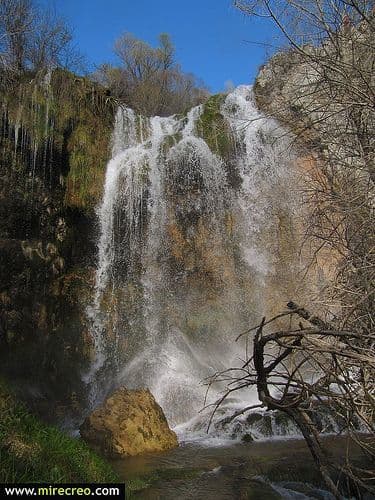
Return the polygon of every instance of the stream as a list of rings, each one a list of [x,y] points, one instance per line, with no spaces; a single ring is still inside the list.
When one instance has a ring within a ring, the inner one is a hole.
[[[129,498],[160,500],[183,500],[188,499],[201,500],[251,499],[255,500],[296,499],[301,500],[310,499],[333,500],[334,497],[321,486],[320,479],[307,446],[302,439],[272,439],[258,442],[225,444],[221,446],[209,446],[196,443],[181,443],[177,449],[164,453],[157,453],[112,461],[113,466],[123,481],[129,482],[129,489],[137,488],[130,493]],[[344,456],[346,447],[350,446],[356,460],[362,461],[358,448],[344,437],[327,436],[323,439],[331,453],[337,457]],[[366,500],[374,497],[368,496]]]

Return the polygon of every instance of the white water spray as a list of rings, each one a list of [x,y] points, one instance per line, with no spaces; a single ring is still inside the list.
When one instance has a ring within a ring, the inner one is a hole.
[[[272,237],[275,212],[279,210],[292,210],[284,196],[290,181],[288,168],[292,160],[276,123],[263,117],[254,105],[251,88],[242,86],[227,96],[221,107],[233,147],[230,155],[224,158],[212,150],[202,136],[200,117],[204,111],[204,105],[192,109],[185,118],[175,117],[146,119],[135,115],[130,109],[118,109],[113,135],[112,159],[108,162],[102,203],[98,210],[100,230],[94,304],[88,311],[91,320],[96,357],[85,379],[93,387],[92,402],[100,396],[99,375],[106,363],[117,365],[116,381],[130,388],[147,386],[163,408],[172,425],[182,425],[185,432],[203,427],[196,424],[197,414],[204,404],[205,388],[200,381],[234,363],[240,364],[244,354],[244,346],[235,344],[234,340],[240,329],[263,314],[265,305],[263,292],[273,271],[270,244],[265,245]],[[232,409],[255,397],[251,394],[242,394],[230,404]],[[213,387],[211,401],[218,397],[220,387]],[[239,180],[234,184],[235,174]]]

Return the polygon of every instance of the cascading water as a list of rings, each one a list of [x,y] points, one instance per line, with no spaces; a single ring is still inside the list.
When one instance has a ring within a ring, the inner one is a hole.
[[[241,86],[223,100],[219,113],[226,129],[216,131],[216,143],[225,139],[230,146],[222,157],[202,130],[204,106],[193,108],[186,117],[141,118],[125,107],[118,110],[113,136],[112,160],[108,163],[102,204],[99,208],[100,234],[94,303],[89,310],[96,356],[86,380],[91,383],[93,404],[110,385],[123,384],[130,388],[148,387],[164,410],[171,424],[184,433],[201,430],[206,420],[199,412],[204,404],[206,387],[201,382],[214,373],[241,362],[245,355],[245,346],[234,341],[237,335],[261,317],[275,298],[269,292],[275,285],[278,270],[277,247],[280,242],[278,226],[281,217],[292,217],[293,205],[289,195],[292,158],[288,146],[289,142],[276,123],[261,115],[254,104],[251,87]],[[227,403],[231,410],[256,399],[255,395],[243,392]],[[214,386],[210,392],[210,402],[216,400],[222,388]],[[108,367],[116,367],[115,381]],[[99,382],[107,377],[112,380],[106,385]]]

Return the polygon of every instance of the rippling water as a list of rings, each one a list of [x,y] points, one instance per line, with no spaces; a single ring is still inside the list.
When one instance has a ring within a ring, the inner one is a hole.
[[[318,485],[320,480],[309,452],[303,440],[294,440],[288,439],[246,444],[240,444],[209,447],[189,443],[167,453],[160,453],[114,461],[113,464],[120,477],[126,481],[141,477],[150,479],[150,487],[135,494],[135,498],[158,500],[183,500],[188,499],[201,500],[241,499],[270,500],[283,498],[303,500],[310,499],[323,499],[330,500],[334,497]],[[340,457],[346,447],[346,438],[325,438],[331,452]],[[358,458],[358,450],[353,454]]]

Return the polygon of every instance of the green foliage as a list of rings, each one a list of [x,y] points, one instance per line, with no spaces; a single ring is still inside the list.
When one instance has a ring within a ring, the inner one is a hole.
[[[225,94],[216,94],[209,98],[204,105],[203,111],[196,125],[198,134],[204,139],[209,146],[211,150],[219,155],[223,158],[228,158],[233,150],[233,140],[231,132],[225,119],[221,112],[221,106],[225,99]]]
[[[58,483],[81,482],[116,482],[117,478],[110,466],[92,452],[84,442],[78,439],[70,438],[57,429],[46,425],[29,413],[23,405],[15,401],[14,397],[9,391],[3,381],[0,381],[0,482],[45,482]]]

